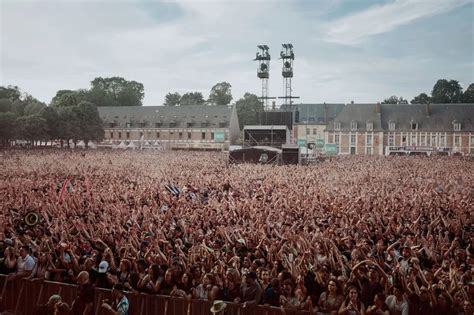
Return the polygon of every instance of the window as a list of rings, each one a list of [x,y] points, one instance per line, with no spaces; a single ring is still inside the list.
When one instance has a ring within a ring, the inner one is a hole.
[[[159,128],[163,125],[162,124],[161,122],[157,122],[156,124],[155,122],[155,128]]]
[[[411,130],[417,130],[418,128],[418,124],[415,122],[411,122]]]
[[[183,133],[181,132],[179,132],[179,139],[182,139],[183,137]]]
[[[390,122],[389,125],[389,129],[390,131],[394,131],[395,129],[395,123],[394,122]]]
[[[388,139],[388,146],[395,146],[394,136],[393,134],[389,134]]]
[[[176,123],[174,122],[170,122],[169,125],[170,128],[172,128],[176,127]]]
[[[126,132],[126,139],[129,139],[130,137],[130,132]]]
[[[357,130],[357,122],[353,121],[351,123],[351,130]]]
[[[422,146],[426,146],[426,142],[425,139],[426,139],[425,135],[420,135],[420,145]]]
[[[366,136],[366,144],[367,146],[371,146],[372,144],[372,135],[370,134]]]
[[[339,144],[340,140],[340,135],[336,134],[334,140],[335,138],[335,143],[338,144]]]
[[[336,130],[340,130],[341,128],[341,123],[339,122],[335,122],[334,125],[334,129]]]
[[[474,136],[470,136],[470,142],[471,146],[474,146]]]
[[[461,131],[461,123],[455,122],[454,125],[454,131]]]
[[[306,128],[306,135],[310,135],[310,128]]]
[[[366,127],[368,131],[372,131],[373,129],[373,123],[372,122],[368,122],[366,126]]]
[[[406,135],[402,135],[401,138],[401,144],[402,146],[406,146],[407,142],[407,137]]]
[[[121,139],[121,132],[118,132],[118,138]]]
[[[112,132],[110,132],[110,138],[113,139],[114,137],[114,133]]]
[[[350,137],[350,145],[352,146],[356,145],[356,136],[355,134],[351,134]]]
[[[206,139],[206,132],[202,132],[202,138],[203,140]]]
[[[143,137],[143,132],[140,132],[139,134],[141,140],[142,135]]]
[[[214,140],[214,132],[211,132],[211,140]]]
[[[156,138],[159,139],[160,137],[160,132],[156,132]]]
[[[372,155],[372,148],[371,147],[367,147],[366,150],[366,154],[368,155]]]
[[[131,123],[127,122],[129,123],[126,123],[126,128],[130,128],[131,127]]]
[[[315,127],[313,130],[313,135],[317,135],[317,130]]]
[[[441,147],[445,147],[446,145],[446,139],[445,135],[440,135],[439,140],[439,146]]]
[[[187,134],[187,138],[190,139],[191,139],[192,136],[191,132],[188,132]]]
[[[417,145],[417,136],[416,134],[412,134],[411,137],[411,143],[412,147],[413,145]]]
[[[454,136],[454,147],[459,147],[460,145],[460,136]]]
[[[436,139],[436,135],[434,134],[432,135],[431,136],[431,146],[435,147],[437,146]]]

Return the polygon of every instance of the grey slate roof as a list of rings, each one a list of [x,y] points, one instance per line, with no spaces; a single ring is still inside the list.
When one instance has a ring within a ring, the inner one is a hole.
[[[229,126],[233,108],[228,106],[183,105],[185,106],[116,106],[98,107],[99,115],[107,128],[125,128],[129,122],[131,128],[169,128],[185,128],[216,127],[223,128]]]
[[[299,111],[299,123],[327,124],[326,117],[326,107],[328,110],[328,115],[327,119],[330,120],[334,118],[338,113],[344,109],[345,104],[339,103],[331,103],[323,104],[320,103],[316,104],[294,104],[290,107],[289,105],[282,105],[279,110],[285,111],[288,107],[292,112]]]
[[[347,131],[351,130],[351,122],[357,123],[357,131],[362,132],[367,130],[367,123],[372,121],[373,125],[373,131],[381,131],[381,114],[376,113],[376,108],[377,104],[347,104],[341,112],[332,120],[328,122],[326,130],[334,130],[334,122],[339,122],[342,131]]]
[[[380,104],[380,114],[375,113],[377,104],[347,104],[343,110],[336,116],[336,118],[328,123],[326,130],[330,131],[334,131],[334,122],[341,122],[341,131],[347,131],[351,130],[351,121],[357,122],[357,131],[366,131],[366,122],[373,121],[373,131],[382,129],[388,131],[390,122],[395,122],[395,131],[410,131],[412,122],[418,124],[418,131],[454,131],[453,121],[461,122],[461,131],[474,131],[474,104],[430,104],[431,110],[430,115],[428,115],[428,105],[424,104]]]
[[[414,104],[410,105],[406,104],[382,104],[382,127],[388,130],[390,121],[395,123],[395,130],[406,131],[411,130],[411,121],[418,124],[418,130],[425,131],[454,131],[453,121],[461,122],[461,131],[474,131],[474,104],[430,104],[431,110],[430,116],[427,111],[428,106],[425,104]]]

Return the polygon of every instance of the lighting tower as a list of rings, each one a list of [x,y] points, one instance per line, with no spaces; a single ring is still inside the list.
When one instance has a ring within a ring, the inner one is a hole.
[[[292,90],[291,83],[293,75],[293,62],[295,58],[293,50],[293,45],[290,43],[286,44],[282,44],[283,49],[280,53],[280,58],[283,62],[282,75],[284,79],[285,83],[285,96],[278,98],[280,99],[284,99],[284,104],[291,106],[292,102],[293,104],[292,99],[300,98],[296,96],[292,96]],[[291,112],[291,107],[290,110]]]
[[[275,99],[275,97],[268,97],[268,84],[270,65],[270,60],[271,58],[269,52],[269,47],[266,45],[258,45],[259,52],[257,51],[254,61],[258,61],[257,76],[259,78],[262,80],[262,93],[260,98],[264,105],[265,110],[269,109],[268,108],[268,99]]]

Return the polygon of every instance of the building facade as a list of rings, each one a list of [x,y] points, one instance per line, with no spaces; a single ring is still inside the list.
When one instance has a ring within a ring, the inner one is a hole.
[[[474,154],[474,104],[348,104],[334,119],[327,124],[325,135],[325,141],[336,145],[338,154],[387,155],[394,153],[425,153],[429,155],[433,153],[448,154]]]
[[[139,142],[158,144],[164,147],[172,149],[204,149],[217,150],[226,149],[238,139],[240,130],[235,106],[219,106],[187,105],[185,106],[138,106],[108,107],[98,107],[99,114],[104,123],[105,140],[112,143],[129,142],[139,144]]]

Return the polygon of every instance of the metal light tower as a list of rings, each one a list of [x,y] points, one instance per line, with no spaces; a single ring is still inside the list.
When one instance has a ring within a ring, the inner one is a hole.
[[[270,65],[270,60],[271,58],[269,52],[269,47],[266,45],[258,45],[259,52],[257,51],[254,61],[258,61],[257,76],[259,78],[262,80],[262,90],[261,99],[264,105],[265,110],[269,109],[268,108],[268,99],[275,99],[275,97],[268,97],[268,84]]]
[[[293,45],[290,43],[286,44],[282,44],[283,48],[280,54],[280,58],[283,62],[282,75],[284,79],[285,83],[285,97],[279,97],[280,99],[284,99],[284,105],[290,105],[290,108],[292,103],[292,99],[298,98],[300,97],[292,96],[292,88],[291,83],[293,75],[293,62],[295,58],[293,50]]]

